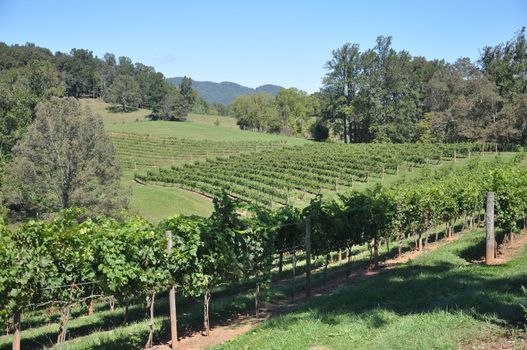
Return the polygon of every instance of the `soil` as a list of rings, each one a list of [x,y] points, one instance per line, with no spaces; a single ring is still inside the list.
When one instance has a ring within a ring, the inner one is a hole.
[[[246,315],[211,326],[210,335],[205,337],[201,332],[196,332],[179,340],[176,349],[195,350],[203,349],[209,346],[217,345],[249,331],[265,320],[273,316],[292,311],[308,299],[304,291],[298,291],[294,302],[289,298],[265,304],[262,308],[260,318],[251,317]],[[312,295],[316,297],[331,294],[347,285],[351,282],[387,271],[406,263],[420,256],[422,252],[413,250],[402,254],[398,257],[384,261],[379,263],[379,267],[375,269],[352,270],[347,279],[343,273],[336,276],[329,277],[326,286],[319,286],[312,289]],[[462,349],[492,350],[496,349],[519,349],[527,349],[524,338],[514,339],[510,336],[505,335],[495,339],[490,343],[481,342]],[[502,264],[517,256],[522,248],[527,242],[527,234],[517,235],[515,242],[511,245],[500,246],[500,252],[494,264]],[[460,234],[456,234],[452,237],[443,239],[437,242],[428,243],[425,247],[425,252],[433,251],[457,239]],[[166,350],[171,349],[169,344],[154,346],[151,350]],[[283,280],[275,283],[280,284],[287,282],[287,280]]]
[[[501,334],[485,335],[479,339],[465,345],[460,348],[462,350],[527,350],[527,335],[524,330],[516,334],[512,334],[509,332],[505,332]]]

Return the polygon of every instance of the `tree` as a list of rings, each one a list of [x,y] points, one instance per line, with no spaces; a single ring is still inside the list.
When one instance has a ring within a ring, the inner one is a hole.
[[[192,79],[188,77],[184,76],[182,80],[179,88],[181,93],[185,99],[186,99],[189,106],[193,106],[195,101],[195,96],[196,98],[194,91],[192,87]]]
[[[265,93],[260,93],[256,94],[237,97],[232,104],[233,115],[241,129],[262,132],[276,132],[280,131],[280,122],[278,113],[273,96]]]
[[[341,124],[339,129],[342,134],[343,141],[346,143],[353,141],[357,142],[357,138],[351,133],[356,131],[357,127],[357,120],[353,119],[353,110],[351,107],[354,102],[354,99],[359,90],[360,58],[359,44],[354,44],[346,43],[339,49],[333,50],[331,60],[326,63],[326,69],[329,71],[323,79],[323,90],[328,99],[328,103],[326,104],[325,117],[334,122],[338,120]]]
[[[5,70],[0,72],[0,154],[9,157],[12,148],[23,135],[34,117],[35,107],[39,101],[46,99],[52,96],[63,96],[64,90],[57,71],[51,63],[46,61],[30,61],[27,66],[21,68]]]
[[[65,71],[66,91],[69,96],[73,96],[78,98],[84,95],[97,96],[100,78],[97,73],[98,58],[94,57],[92,51],[81,49],[72,49],[70,55],[65,57],[63,69]]]
[[[329,137],[329,128],[325,125],[321,119],[317,119],[317,121],[313,124],[311,126],[310,130],[312,138],[316,141],[326,141]]]
[[[282,89],[276,97],[276,103],[281,124],[281,133],[303,135],[308,129],[309,120],[314,112],[314,103],[315,99],[311,97],[305,92],[294,88]]]
[[[92,114],[90,110],[82,110],[79,102],[73,98],[55,98],[38,104],[35,120],[24,137],[14,148],[14,158],[8,171],[7,184],[4,189],[8,205],[15,210],[33,214],[38,217],[41,212],[49,212],[71,207],[85,207],[93,214],[101,214],[116,215],[126,204],[126,199],[119,184],[121,171],[115,160],[115,150],[106,132],[101,118]]]
[[[139,85],[133,76],[129,75],[118,75],[113,82],[109,92],[109,100],[113,103],[119,104],[124,112],[128,112],[129,107],[135,109],[140,105],[141,101],[141,94]]]
[[[165,79],[162,73],[156,72],[154,68],[146,66],[140,63],[135,63],[135,78],[138,83],[142,98],[141,105],[142,107],[154,110],[158,109],[167,95],[170,87],[169,83]]]
[[[527,93],[527,50],[526,27],[523,28],[517,32],[514,38],[506,43],[499,44],[494,47],[488,46],[484,47],[479,62],[483,70],[497,85],[500,96],[508,100],[512,99],[518,94],[523,94]]]
[[[190,107],[187,101],[179,91],[176,87],[170,86],[166,94],[161,102],[160,106],[155,109],[150,117],[151,119],[155,120],[159,119],[166,120],[184,120],[188,113]]]

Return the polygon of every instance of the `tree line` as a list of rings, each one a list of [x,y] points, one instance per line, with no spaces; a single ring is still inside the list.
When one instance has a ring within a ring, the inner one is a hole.
[[[114,108],[125,112],[138,108],[145,108],[152,111],[151,118],[171,120],[185,117],[190,110],[194,109],[200,112],[215,112],[219,114],[226,114],[225,107],[210,106],[192,89],[192,80],[186,76],[179,88],[170,84],[160,72],[139,62],[133,63],[131,59],[123,56],[116,58],[115,54],[107,53],[101,58],[94,55],[92,51],[84,49],[72,49],[69,53],[57,52],[53,54],[49,49],[38,47],[33,44],[11,45],[0,43],[0,126],[0,150],[3,156],[8,156],[11,149],[25,132],[35,115],[37,103],[52,97],[82,97],[101,98],[110,103],[114,104]]]
[[[375,46],[362,52],[357,44],[346,44],[332,52],[331,60],[325,65],[328,71],[323,80],[323,87],[319,93],[321,101],[321,119],[328,123],[344,142],[413,142],[417,141],[434,142],[482,141],[507,143],[511,142],[524,144],[527,140],[526,116],[527,106],[527,48],[524,27],[511,40],[502,44],[484,47],[478,62],[472,62],[467,58],[461,58],[452,64],[441,60],[427,60],[422,57],[412,57],[409,52],[393,50],[391,37],[378,37]]]
[[[330,60],[325,65],[327,73],[323,78],[321,90],[309,96],[304,92],[294,89],[287,89],[276,98],[263,94],[240,97],[231,104],[232,112],[241,128],[263,132],[303,134],[318,140],[327,139],[332,134],[344,142],[362,143],[375,142],[472,142],[527,143],[527,43],[523,27],[513,38],[505,43],[484,47],[476,63],[467,58],[459,58],[454,64],[438,59],[431,60],[418,56],[412,56],[407,50],[397,51],[392,47],[392,37],[379,36],[373,48],[361,51],[359,44],[347,43],[332,52]]]
[[[415,238],[417,250],[425,250],[432,228],[444,224],[446,238],[453,235],[456,221],[462,220],[465,228],[473,228],[483,211],[486,190],[496,193],[496,223],[506,234],[506,241],[513,242],[515,233],[525,228],[527,208],[527,178],[524,165],[525,154],[519,152],[513,160],[506,161],[498,157],[490,162],[475,158],[462,168],[445,167],[435,171],[430,170],[409,181],[403,181],[390,187],[377,186],[362,192],[353,192],[328,201],[318,196],[303,210],[288,206],[273,210],[246,206],[224,194],[214,200],[214,212],[210,217],[178,216],[169,218],[155,226],[137,217],[125,217],[117,220],[102,216],[88,220],[82,209],[65,209],[50,221],[29,221],[13,231],[1,224],[0,247],[0,320],[10,324],[19,338],[21,314],[28,310],[52,304],[59,305],[62,313],[58,339],[59,344],[66,339],[67,325],[72,306],[79,303],[90,304],[95,298],[110,297],[125,308],[124,323],[129,303],[143,300],[150,311],[150,332],[146,345],[151,347],[153,332],[153,305],[156,295],[174,286],[180,295],[203,298],[205,334],[209,329],[209,305],[214,288],[224,284],[251,280],[254,286],[255,310],[256,314],[269,286],[275,253],[279,255],[277,271],[282,271],[283,253],[295,254],[304,248],[304,224],[309,223],[313,254],[324,257],[324,276],[331,252],[347,251],[349,270],[352,247],[367,244],[370,248],[372,265],[378,265],[380,243],[400,242],[406,238]],[[172,249],[166,248],[169,235],[173,242]]]

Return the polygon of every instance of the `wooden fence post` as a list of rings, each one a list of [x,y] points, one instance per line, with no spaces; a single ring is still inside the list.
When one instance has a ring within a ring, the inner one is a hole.
[[[296,285],[295,287],[296,277],[296,253],[294,249],[293,248],[292,255],[292,271],[293,275],[292,282],[292,300],[294,303],[295,299],[295,291]]]
[[[307,218],[305,222],[305,226],[306,234],[305,238],[306,258],[306,297],[311,297],[311,229],[312,231],[311,223],[311,219]]]
[[[14,350],[21,350],[21,328],[20,313],[16,312],[14,316],[14,330],[12,348]]]
[[[171,339],[171,349],[175,349],[178,341],[177,326],[176,302],[175,290],[175,286],[172,286],[169,292],[169,301],[170,317]],[[166,231],[167,245],[167,250],[169,254],[173,247],[172,232],[170,231]]]
[[[486,219],[486,250],[485,261],[487,265],[493,263],[495,256],[495,245],[494,218],[494,192],[487,192],[486,213],[485,217]]]

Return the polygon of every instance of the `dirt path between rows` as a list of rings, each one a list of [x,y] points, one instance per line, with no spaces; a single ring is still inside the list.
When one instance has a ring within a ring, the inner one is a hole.
[[[308,300],[304,291],[298,291],[294,302],[289,298],[279,300],[265,304],[262,308],[262,317],[258,318],[245,315],[219,323],[212,325],[209,336],[203,336],[201,332],[196,332],[179,340],[176,349],[187,350],[199,350],[213,345],[217,345],[249,331],[262,322],[271,317],[292,311]],[[375,275],[407,263],[421,255],[422,253],[418,251],[410,251],[402,254],[401,256],[383,261],[377,269],[368,269],[352,270],[347,279],[344,272],[334,276],[328,276],[328,278],[326,286],[318,286],[312,289],[312,293],[313,297],[331,294],[355,281]],[[523,234],[518,236],[513,245],[500,246],[502,254],[497,257],[495,264],[503,264],[519,254],[522,248],[527,242],[527,234]],[[447,244],[458,239],[459,233],[451,237],[435,242],[427,244],[425,248],[425,252],[429,252],[434,251]],[[164,344],[153,347],[151,350],[170,350],[170,344]],[[284,283],[288,280],[283,280],[276,283]]]

